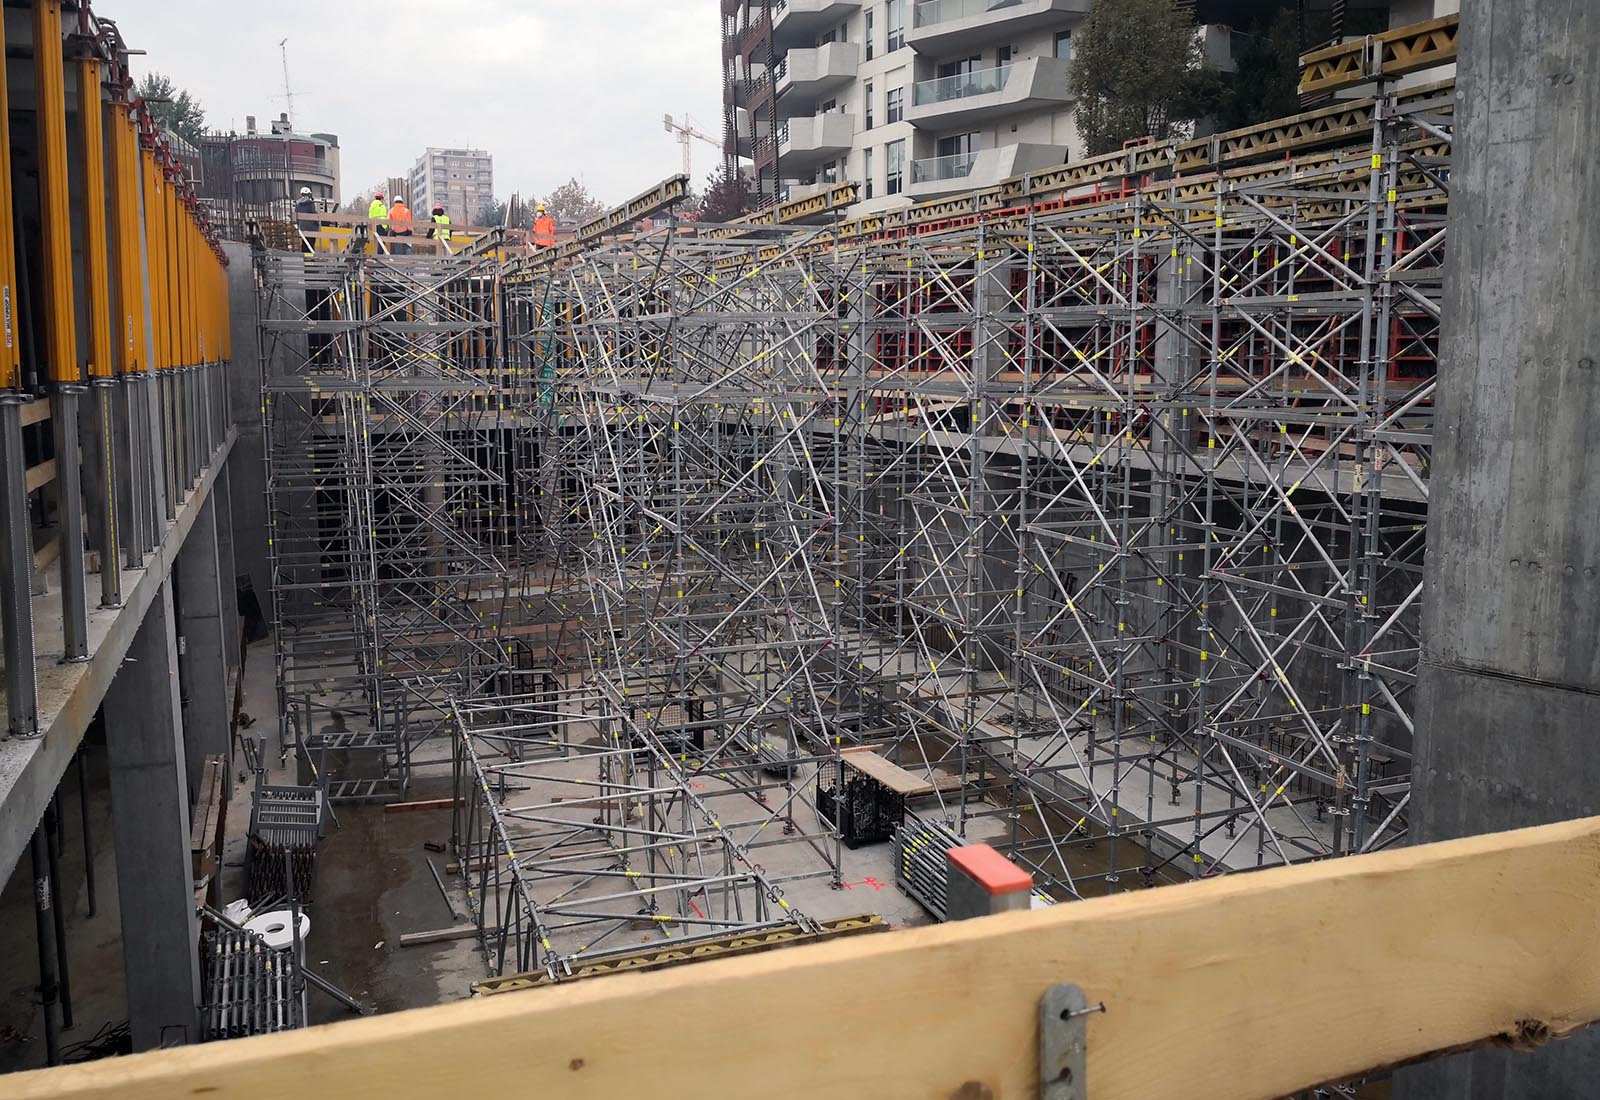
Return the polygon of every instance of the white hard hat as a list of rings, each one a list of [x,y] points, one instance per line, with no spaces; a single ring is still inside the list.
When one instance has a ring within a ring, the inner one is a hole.
[[[307,186],[301,186],[299,193],[302,195],[311,195],[311,189]]]

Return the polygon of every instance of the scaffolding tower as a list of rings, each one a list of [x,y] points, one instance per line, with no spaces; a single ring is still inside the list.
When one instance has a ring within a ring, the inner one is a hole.
[[[806,877],[841,882],[851,753],[869,752],[919,780],[918,828],[992,841],[1058,900],[1387,847],[1405,840],[1454,88],[1449,81],[1391,91],[1199,141],[1145,144],[894,212],[849,219],[850,184],[722,226],[678,220],[679,177],[599,217],[558,248],[523,253],[489,237],[453,254],[396,255],[358,230],[337,254],[258,253],[280,686],[293,744],[320,767],[330,751],[376,747],[380,777],[345,780],[335,793],[392,797],[429,739],[448,733],[458,856],[491,970],[561,979],[660,939],[704,943],[744,931],[815,932],[839,914],[794,911],[782,884]],[[1453,55],[1453,29],[1435,25],[1384,44],[1398,76]],[[1370,81],[1363,53],[1324,81]]]
[[[505,548],[511,533],[507,359],[499,348],[499,266],[491,248],[419,256],[368,252],[364,233],[340,252],[283,252],[257,247],[269,531],[282,748],[324,772],[335,799],[394,798],[407,783],[413,751],[443,730],[448,697],[492,679],[508,660],[498,627],[509,593]]]

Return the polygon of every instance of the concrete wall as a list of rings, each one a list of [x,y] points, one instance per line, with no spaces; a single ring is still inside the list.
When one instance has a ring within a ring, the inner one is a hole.
[[[1600,50],[1600,11],[1591,0],[1469,0],[1464,4],[1450,229],[1451,267],[1446,287],[1424,619],[1424,656],[1412,819],[1417,841],[1428,841],[1593,814],[1600,810],[1600,755],[1593,746],[1600,715],[1600,457],[1600,313],[1593,308],[1600,281],[1600,169],[1600,89],[1591,70]],[[1590,1031],[1529,1055],[1485,1050],[1402,1072],[1396,1096],[1408,1100],[1511,1100],[1590,1095],[1600,1074],[1600,1032]]]
[[[232,365],[228,374],[230,409],[239,434],[229,465],[236,573],[249,577],[264,611],[270,612],[270,593],[266,538],[267,525],[260,403],[261,368],[256,339],[256,294],[249,246],[238,242],[223,242],[230,264],[228,271],[232,332]],[[232,579],[224,579],[224,591],[231,591]]]

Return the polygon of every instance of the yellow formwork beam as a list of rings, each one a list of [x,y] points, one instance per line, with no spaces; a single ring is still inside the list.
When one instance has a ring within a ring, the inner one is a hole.
[[[106,169],[103,109],[101,99],[101,65],[97,57],[79,57],[76,63],[83,165],[85,225],[84,249],[86,284],[89,308],[87,329],[89,344],[88,375],[97,378],[112,378],[114,369],[111,347],[111,317],[106,218]]]
[[[139,210],[141,165],[136,128],[128,104],[116,103],[111,108],[111,165],[110,176],[113,222],[111,256],[117,306],[116,363],[122,373],[143,373],[148,367],[145,350],[144,282],[141,275]]]
[[[0,127],[0,327],[0,389],[15,389],[20,387],[20,349],[16,329],[16,290],[14,209],[11,178],[11,153],[9,127]],[[4,73],[0,70],[0,118],[9,118],[9,100]],[[0,19],[0,57],[4,56],[4,24]]]
[[[50,380],[57,383],[76,383],[82,378],[77,364],[70,210],[68,192],[68,162],[65,87],[60,0],[37,0],[33,9],[34,63],[43,280],[43,302],[45,323],[44,352]]]
[[[152,150],[142,150],[142,160],[146,183],[144,193],[146,259],[149,275],[151,337],[154,345],[153,370],[160,371],[170,366],[170,327],[167,311],[167,294],[168,274],[165,245],[167,216],[166,201],[166,182]]]

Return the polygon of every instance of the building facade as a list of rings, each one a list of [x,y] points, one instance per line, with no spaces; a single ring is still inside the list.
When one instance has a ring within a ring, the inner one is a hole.
[[[730,150],[753,163],[753,191],[770,175],[778,180],[778,198],[797,198],[846,180],[861,184],[858,212],[866,213],[994,185],[1003,179],[1086,155],[1076,129],[1069,77],[1075,32],[1080,31],[1094,0],[771,0],[769,9],[752,0],[729,0],[724,15],[724,78]],[[1372,0],[1348,4],[1308,0],[1301,16],[1344,34],[1346,19],[1357,30],[1404,24],[1456,11],[1460,0]],[[1231,72],[1237,37],[1263,17],[1258,9],[1226,0],[1204,0],[1191,6],[1207,64]],[[769,142],[764,114],[770,89],[773,134]],[[770,75],[760,60],[770,44]]]
[[[1073,32],[1085,19],[1091,0],[785,0],[774,7],[772,28],[777,122],[776,149],[789,198],[848,179],[862,184],[860,211],[868,212],[989,185],[1016,174],[1056,164],[1080,153],[1068,87]]]
[[[287,218],[301,187],[308,187],[323,209],[336,210],[340,200],[340,147],[336,134],[295,132],[285,112],[270,122],[268,133],[258,131],[255,116],[247,116],[245,133],[210,134],[201,139],[198,198],[211,209],[213,220],[226,228],[236,228],[251,218]]]
[[[741,172],[747,179],[753,209],[763,209],[781,198],[783,180],[775,138],[778,128],[775,100],[773,24],[774,14],[785,10],[789,0],[722,0],[722,50],[724,113],[724,170],[729,176]]]
[[[411,171],[409,196],[413,210],[428,211],[435,202],[442,203],[453,220],[460,222],[471,222],[493,202],[493,171],[491,153],[477,149],[429,147],[417,160]]]

